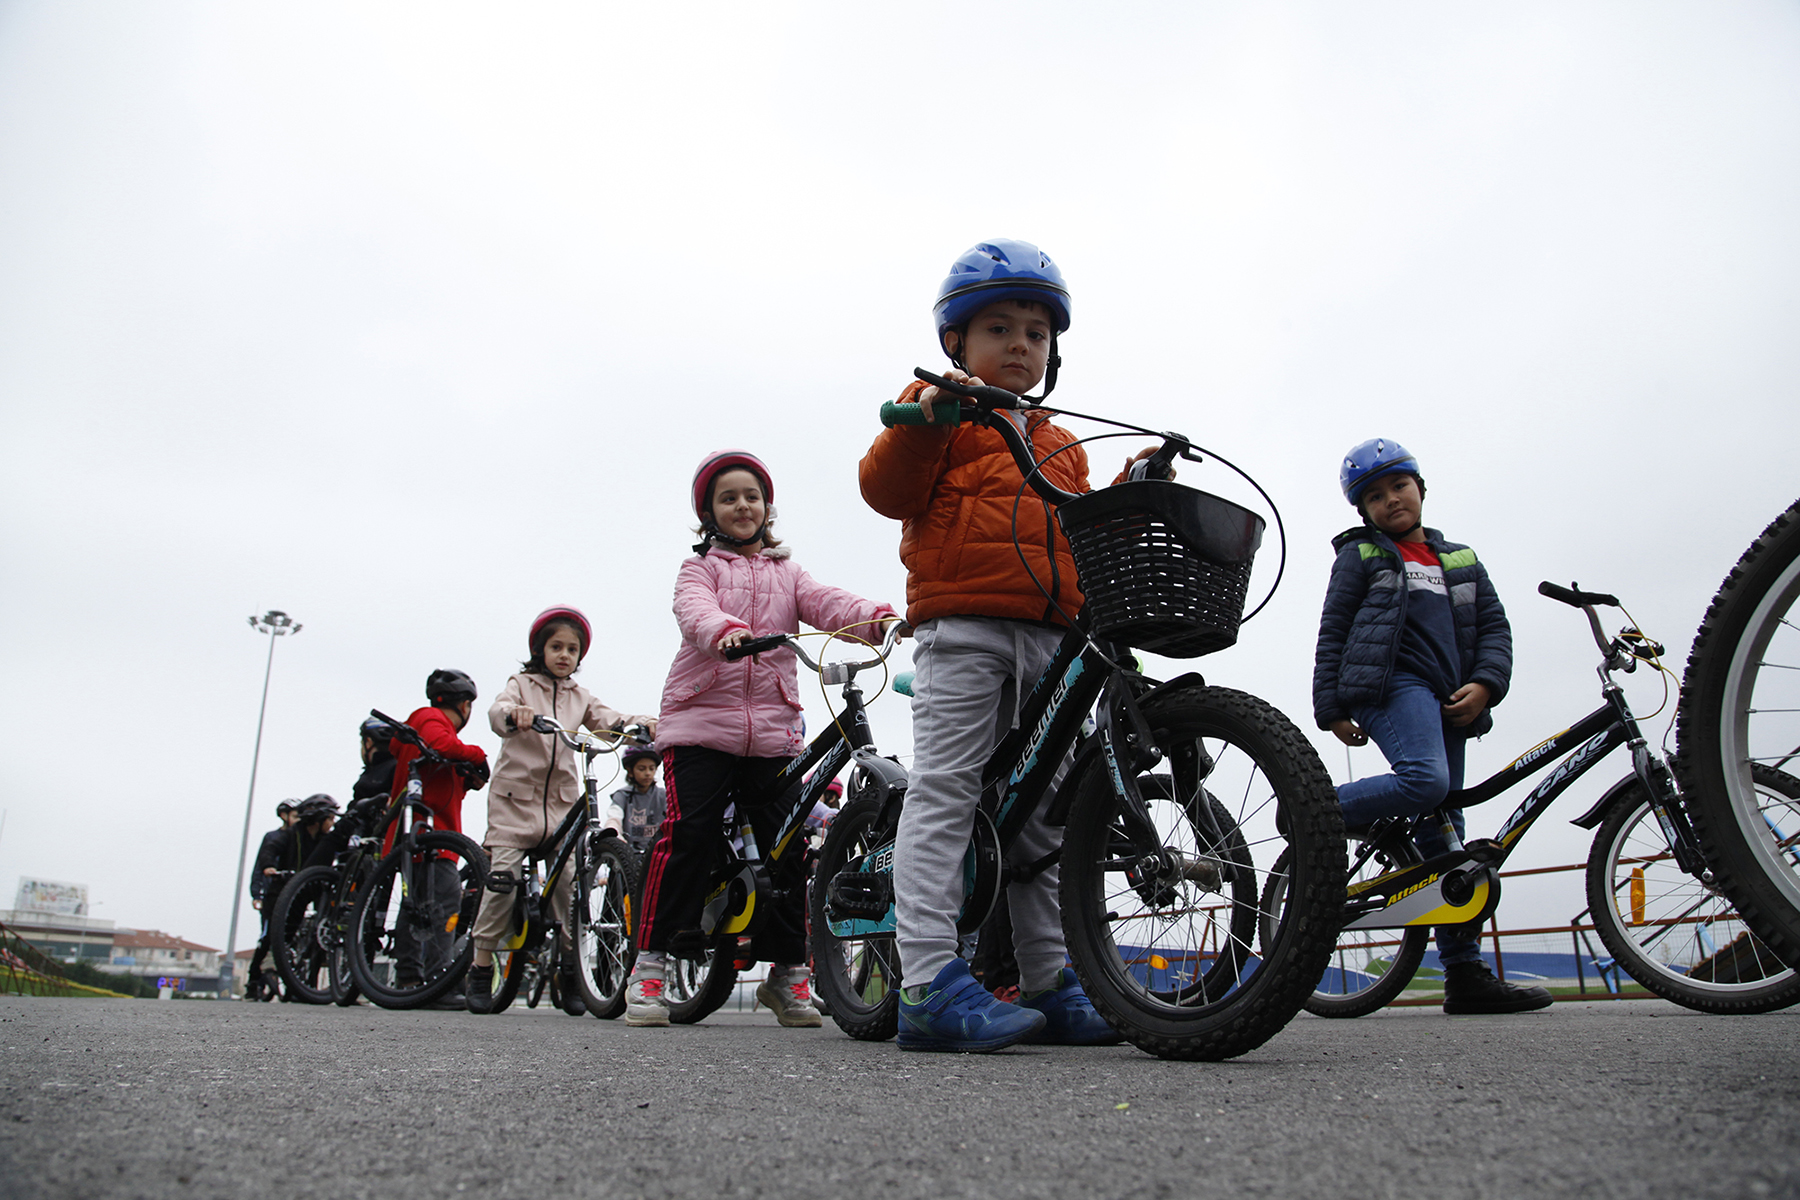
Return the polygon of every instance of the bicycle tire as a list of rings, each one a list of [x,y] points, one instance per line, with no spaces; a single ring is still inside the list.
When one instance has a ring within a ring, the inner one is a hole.
[[[626,1011],[625,990],[636,957],[633,898],[637,888],[636,854],[616,837],[590,837],[581,851],[583,858],[575,883],[570,908],[571,935],[575,949],[577,986],[588,1012],[601,1019],[615,1019]]]
[[[337,938],[329,963],[329,979],[332,1003],[340,1007],[352,1007],[361,997],[361,991],[355,982],[353,973],[350,967],[347,939],[341,935]]]
[[[1721,1014],[1769,1012],[1800,1002],[1800,974],[1778,958],[1742,921],[1728,899],[1678,867],[1643,786],[1635,785],[1611,808],[1598,829],[1587,864],[1586,879],[1590,915],[1607,950],[1642,986],[1666,999],[1698,1011]],[[1800,779],[1759,765],[1753,768],[1756,786],[1791,802],[1800,798]]]
[[[1274,706],[1246,693],[1219,687],[1191,686],[1150,698],[1142,710],[1157,745],[1174,764],[1192,760],[1211,764],[1195,773],[1203,790],[1224,805],[1249,855],[1274,860],[1291,848],[1286,900],[1258,957],[1254,954],[1261,913],[1249,912],[1246,937],[1240,902],[1202,881],[1196,862],[1210,847],[1180,844],[1187,830],[1159,827],[1180,871],[1159,881],[1131,878],[1144,864],[1112,858],[1119,837],[1118,806],[1103,762],[1090,759],[1077,779],[1065,829],[1060,883],[1063,920],[1069,953],[1091,1003],[1128,1041],[1161,1058],[1216,1061],[1241,1055],[1265,1043],[1297,1014],[1323,972],[1340,922],[1346,887],[1345,842],[1334,789],[1310,742]],[[1210,987],[1200,966],[1229,952],[1244,965]],[[1191,814],[1194,799],[1164,806]],[[1249,889],[1259,905],[1265,877]]]
[[[1427,927],[1405,927],[1401,929],[1340,930],[1325,971],[1302,1007],[1310,1014],[1329,1019],[1346,1019],[1365,1016],[1386,1006],[1403,993],[1420,968],[1432,934]],[[1263,937],[1273,937],[1276,924],[1274,917],[1285,903],[1286,854],[1273,863],[1260,905]],[[1395,849],[1385,865],[1380,858],[1371,858],[1368,870],[1378,872],[1420,861],[1418,851],[1408,843],[1405,853]]]
[[[1772,835],[1749,767],[1755,761],[1778,767],[1799,747],[1800,672],[1783,669],[1764,672],[1762,667],[1800,667],[1800,617],[1793,610],[1800,593],[1800,504],[1799,500],[1775,519],[1741,556],[1716,593],[1694,639],[1682,682],[1677,761],[1686,806],[1718,887],[1733,901],[1746,925],[1785,962],[1800,963],[1800,861],[1792,825]]]
[[[347,882],[335,900],[334,919],[338,926],[333,936],[332,952],[328,960],[329,982],[333,1004],[348,1008],[361,999],[361,989],[357,984],[349,960],[348,917],[354,911],[356,898],[372,873],[373,865],[365,858],[358,858],[354,864],[356,878]]]
[[[831,823],[818,854],[810,900],[813,981],[826,1010],[843,1033],[862,1041],[883,1041],[895,1037],[898,1028],[899,964],[893,933],[857,938],[839,938],[832,932],[827,910],[831,879],[875,847],[871,839],[883,799],[871,794],[844,805]]]
[[[428,1004],[447,994],[464,975],[472,959],[474,919],[488,875],[487,855],[470,839],[456,832],[436,830],[420,834],[414,839],[416,852],[425,863],[450,862],[456,875],[455,893],[433,897],[438,908],[431,912],[397,888],[405,848],[396,848],[381,860],[358,895],[349,930],[349,962],[358,987],[373,1002],[385,1008],[407,1009]],[[416,981],[404,975],[413,939],[447,934],[449,946],[440,959],[422,968]]]
[[[322,865],[304,869],[292,878],[282,890],[271,917],[271,957],[290,997],[308,1004],[322,1005],[331,1001],[328,958],[336,934],[331,924],[331,910],[339,881],[338,870],[332,866]]]
[[[738,978],[732,956],[736,945],[721,945],[708,949],[700,958],[682,958],[671,955],[666,959],[664,992],[671,1024],[694,1024],[702,1021],[720,1008],[732,994]]]

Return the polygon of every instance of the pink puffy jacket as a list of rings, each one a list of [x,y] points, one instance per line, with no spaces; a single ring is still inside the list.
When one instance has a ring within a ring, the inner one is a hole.
[[[792,757],[805,747],[795,654],[787,648],[729,663],[713,648],[728,631],[747,628],[756,637],[798,632],[800,622],[827,631],[841,630],[877,643],[885,630],[869,622],[896,615],[894,609],[819,583],[790,558],[786,547],[769,548],[750,558],[713,545],[705,555],[686,559],[677,575],[673,607],[683,640],[664,687],[657,737],[659,748],[691,744],[747,757]]]

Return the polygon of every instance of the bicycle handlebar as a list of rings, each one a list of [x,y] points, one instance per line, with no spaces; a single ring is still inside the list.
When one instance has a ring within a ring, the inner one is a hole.
[[[1635,665],[1631,660],[1631,651],[1617,648],[1606,639],[1606,630],[1600,629],[1600,613],[1594,612],[1595,604],[1606,604],[1607,608],[1621,608],[1617,597],[1605,592],[1581,592],[1579,583],[1571,583],[1570,587],[1559,587],[1545,578],[1537,587],[1537,594],[1582,610],[1588,617],[1588,629],[1593,635],[1593,644],[1599,648],[1609,667],[1624,666],[1628,674]]]
[[[772,635],[761,638],[753,639],[724,649],[721,654],[728,661],[736,661],[785,646],[793,650],[799,660],[815,673],[823,673],[828,667],[811,657],[793,635]],[[875,647],[876,653],[873,658],[861,662],[829,664],[829,666],[843,667],[854,671],[877,665],[885,660],[899,640],[904,623],[897,618],[893,618],[881,643]]]
[[[539,715],[534,717],[530,728],[535,732],[554,736],[572,749],[591,754],[622,750],[631,744],[644,744],[649,742],[648,731],[643,725],[631,724],[620,730],[602,730],[585,733],[568,731],[552,718]]]

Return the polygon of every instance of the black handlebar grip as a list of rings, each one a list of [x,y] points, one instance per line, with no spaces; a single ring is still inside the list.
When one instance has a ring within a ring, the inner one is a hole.
[[[532,730],[541,734],[552,734],[556,732],[556,726],[546,718],[541,716],[534,716],[531,725]]]
[[[1593,605],[1620,607],[1619,601],[1611,594],[1588,592],[1580,590],[1577,585],[1571,588],[1565,588],[1544,580],[1538,587],[1539,594],[1574,607]]]
[[[378,710],[371,708],[370,715],[390,726],[390,735],[392,739],[404,741],[417,747],[424,748],[424,744],[418,733],[405,723]]]
[[[722,654],[727,661],[735,661],[775,649],[785,644],[787,635],[774,635],[747,641],[725,649]]]
[[[1024,402],[1021,397],[1002,388],[984,384],[976,385],[958,383],[920,368],[914,368],[915,377],[945,391],[972,399],[989,408],[1015,409],[1023,406]]]

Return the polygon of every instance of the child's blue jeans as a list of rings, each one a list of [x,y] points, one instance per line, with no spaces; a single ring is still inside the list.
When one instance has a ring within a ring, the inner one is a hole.
[[[1466,739],[1462,731],[1446,724],[1440,700],[1429,686],[1416,677],[1397,672],[1391,678],[1386,699],[1380,705],[1354,706],[1351,716],[1382,751],[1392,768],[1392,773],[1351,781],[1336,789],[1346,826],[1359,827],[1390,816],[1423,816],[1442,804],[1447,792],[1463,787]],[[1478,939],[1470,926],[1442,926],[1437,929],[1437,951],[1442,966],[1479,961]],[[1427,822],[1415,831],[1415,844],[1427,858],[1449,847],[1436,825]],[[1466,828],[1460,808],[1448,811],[1459,840]]]

